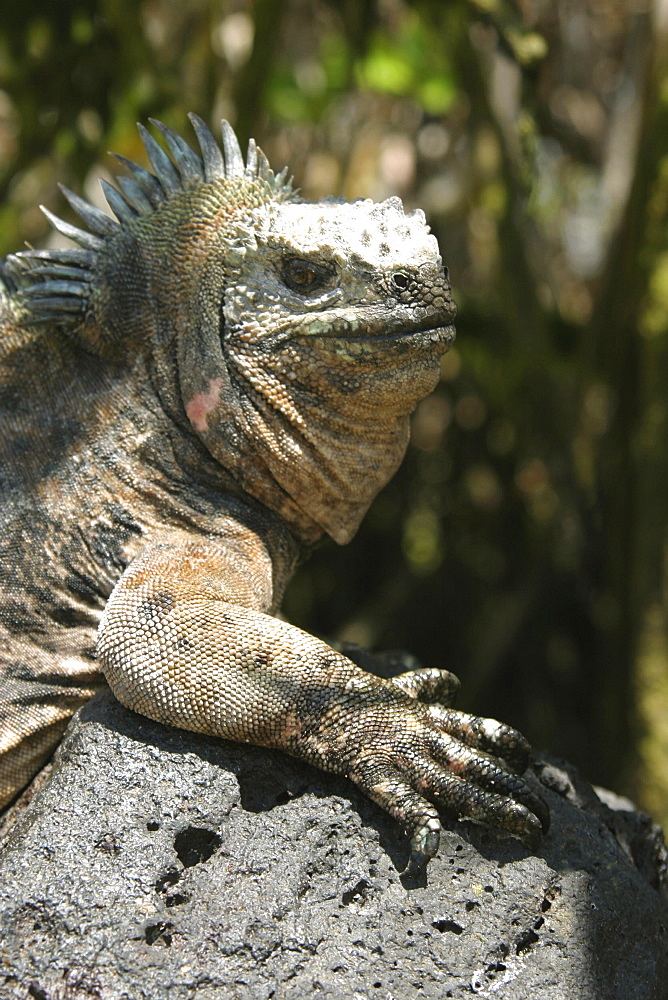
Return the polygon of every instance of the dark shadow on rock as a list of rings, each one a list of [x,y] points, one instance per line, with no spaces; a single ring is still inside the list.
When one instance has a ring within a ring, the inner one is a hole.
[[[347,779],[324,772],[281,751],[244,744],[171,727],[146,718],[124,707],[108,689],[97,694],[78,711],[82,723],[95,723],[137,742],[171,754],[194,754],[204,761],[234,774],[238,782],[241,806],[251,812],[267,812],[308,794],[323,800],[335,795],[350,803],[360,816],[361,820],[377,832],[380,844],[398,872],[404,872],[410,853],[409,842],[397,823],[383,810],[365,796]]]

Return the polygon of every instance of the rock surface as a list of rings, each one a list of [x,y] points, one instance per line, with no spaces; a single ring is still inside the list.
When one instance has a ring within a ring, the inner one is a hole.
[[[49,775],[25,807],[15,811],[0,853],[0,998],[28,1000],[295,1000],[308,997],[363,1000],[471,998],[563,1000],[665,1000],[668,995],[668,907],[665,890],[665,854],[657,829],[622,800],[596,793],[563,764],[537,763],[554,824],[538,856],[530,856],[520,844],[469,823],[451,823],[425,877],[410,880],[400,875],[409,852],[394,822],[347,783],[280,755],[165,728],[126,711],[107,693],[85,705],[72,724]]]

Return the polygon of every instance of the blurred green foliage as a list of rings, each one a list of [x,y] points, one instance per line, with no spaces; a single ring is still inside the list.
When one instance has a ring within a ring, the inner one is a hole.
[[[463,706],[514,723],[539,745],[573,758],[590,778],[628,792],[668,821],[667,459],[668,390],[668,82],[660,5],[620,0],[576,5],[500,0],[314,0],[180,0],[35,0],[6,10],[0,24],[0,227],[4,252],[52,238],[37,208],[40,201],[63,213],[55,182],[59,180],[99,201],[95,178],[113,170],[106,149],[143,160],[134,122],[153,115],[188,134],[186,111],[233,121],[242,139],[255,135],[277,168],[288,162],[305,197],[401,195],[408,207],[422,206],[438,236],[460,308],[457,348],[444,359],[441,385],[416,411],[412,447],[400,472],[376,500],[354,544],[344,549],[324,545],[300,572],[285,601],[289,617],[311,630],[380,647],[405,646],[429,664],[449,666],[463,677]]]

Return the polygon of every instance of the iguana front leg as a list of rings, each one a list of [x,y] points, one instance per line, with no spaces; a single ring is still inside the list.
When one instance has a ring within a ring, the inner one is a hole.
[[[480,746],[514,762],[525,757],[526,742],[513,730],[432,704],[449,698],[452,688],[451,675],[436,670],[416,671],[389,681],[361,671],[351,660],[314,637],[266,613],[271,604],[271,563],[235,542],[184,539],[180,533],[148,547],[127,570],[110,598],[100,626],[98,653],[110,687],[125,705],[157,721],[222,737],[280,749],[329,771],[346,775],[401,823],[412,838],[411,868],[420,867],[437,852],[441,826],[433,802],[459,814],[499,826],[535,847],[548,820],[545,805],[515,772]]]

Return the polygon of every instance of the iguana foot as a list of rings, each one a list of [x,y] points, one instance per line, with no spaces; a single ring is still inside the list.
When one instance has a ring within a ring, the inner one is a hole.
[[[370,797],[400,822],[411,838],[411,855],[407,872],[417,872],[437,853],[441,828],[437,809],[494,826],[515,836],[534,852],[549,827],[549,808],[520,775],[528,763],[530,748],[523,736],[509,726],[433,704],[443,693],[449,696],[453,689],[452,675],[445,671],[425,669],[401,675],[390,682],[417,702],[412,712],[410,704],[383,705],[383,711],[365,706],[359,710],[366,715],[364,745],[352,760],[347,775]]]

